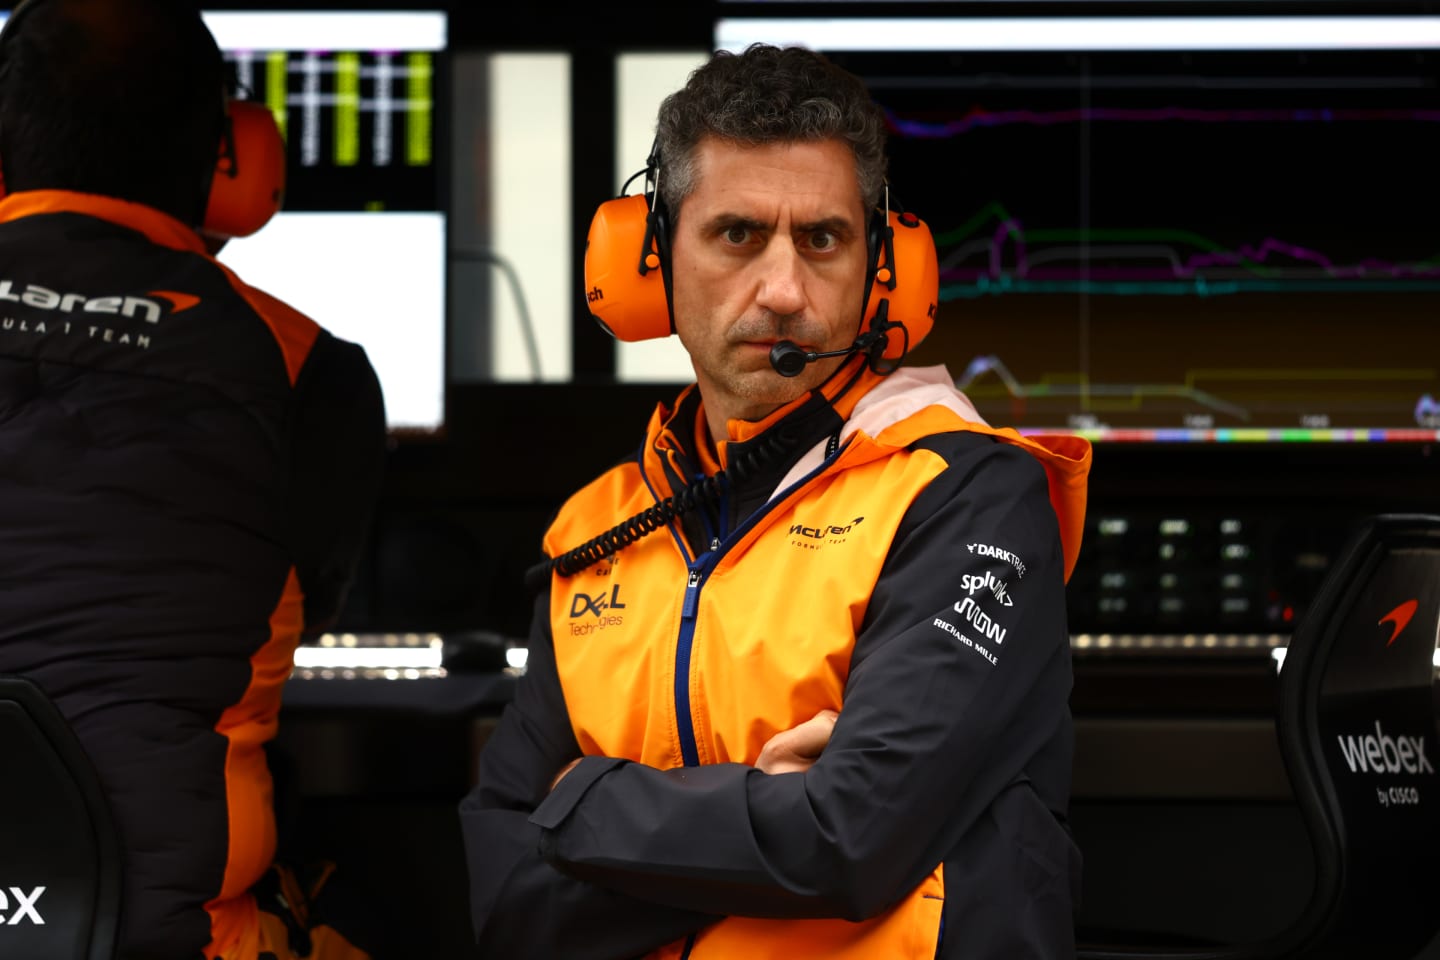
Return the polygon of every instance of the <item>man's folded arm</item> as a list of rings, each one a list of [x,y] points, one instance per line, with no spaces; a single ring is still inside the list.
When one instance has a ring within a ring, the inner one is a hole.
[[[896,902],[927,875],[1065,721],[1069,683],[1063,576],[1057,526],[1040,466],[1025,453],[998,444],[945,471],[910,508],[876,589],[857,645],[839,719],[824,753],[807,772],[770,775],[738,763],[662,770],[596,756],[581,760],[529,819],[543,829],[544,855],[566,873],[631,895],[676,907],[755,917],[871,917]],[[964,548],[976,542],[1005,545],[1027,559],[1024,584],[1011,583],[1009,607],[990,593],[971,595],[961,584],[998,564]],[[1005,630],[997,643],[965,617],[976,604]]]
[[[527,818],[547,794],[552,779],[566,763],[581,755],[566,711],[544,614],[548,607],[548,590],[538,599],[536,625],[532,631],[527,669],[497,728],[481,752],[477,784],[459,807],[470,881],[472,918],[481,955],[516,960],[619,960],[640,956],[716,921],[715,915],[657,905],[559,872],[539,856],[541,830]]]

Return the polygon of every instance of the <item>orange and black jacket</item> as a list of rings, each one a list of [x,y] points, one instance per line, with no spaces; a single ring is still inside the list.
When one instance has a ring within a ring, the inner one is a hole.
[[[1080,860],[1065,823],[1071,771],[1071,666],[1063,587],[1079,551],[1091,448],[1078,437],[1031,438],[985,425],[942,367],[905,368],[881,380],[854,361],[825,385],[757,424],[730,421],[730,438],[711,454],[694,440],[704,415],[695,387],[656,411],[639,454],[583,487],[561,508],[544,541],[552,559],[690,486],[695,506],[646,536],[637,523],[617,537],[629,543],[570,577],[555,569],[537,604],[526,675],[480,758],[479,783],[461,806],[477,938],[486,957],[612,960],[635,957],[762,960],[1063,957],[1071,954]],[[808,772],[768,775],[752,767],[766,741],[827,707],[840,713],[829,745]],[[552,792],[550,780],[569,760],[584,756]]]
[[[364,541],[383,467],[385,419],[379,384],[362,348],[334,337],[288,306],[246,285],[208,255],[197,233],[154,209],[109,198],[53,190],[14,193],[0,202],[0,671],[31,677],[56,701],[94,762],[117,819],[125,861],[120,957],[252,959],[257,907],[247,891],[268,866],[276,846],[276,824],[265,747],[275,734],[282,691],[298,640],[336,617]]]

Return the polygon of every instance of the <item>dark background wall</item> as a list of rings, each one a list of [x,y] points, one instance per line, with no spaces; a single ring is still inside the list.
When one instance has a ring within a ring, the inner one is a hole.
[[[1087,854],[1087,920],[1103,925],[1173,928],[1200,936],[1246,937],[1274,930],[1303,905],[1311,863],[1273,738],[1274,669],[1268,650],[1167,656],[1089,648],[1076,651],[1077,758],[1074,824]],[[340,629],[364,632],[488,631],[523,638],[531,609],[522,583],[549,517],[577,484],[635,449],[650,411],[673,387],[615,383],[613,347],[575,297],[573,382],[561,384],[451,384],[445,433],[434,437],[396,437],[370,544]],[[1162,517],[1241,518],[1250,530],[1256,568],[1297,618],[1352,522],[1371,512],[1440,510],[1440,453],[1435,444],[1147,445],[1097,444],[1091,483],[1091,519],[1126,518],[1143,528]],[[310,763],[308,830],[319,839],[346,843],[370,832],[366,854],[377,875],[418,877],[407,892],[416,915],[430,917],[416,956],[460,956],[465,952],[464,880],[451,813],[468,780],[489,719],[369,710],[362,704],[336,712],[292,712],[287,741]],[[606,197],[614,184],[611,59],[618,50],[704,49],[722,2],[450,5],[452,50],[564,50],[573,57],[574,141],[579,144],[571,187],[577,201],[571,233],[582,244],[595,198]],[[1148,613],[1117,625],[1106,620],[1095,603],[1100,575],[1119,566],[1153,562],[1153,537],[1109,550],[1093,537],[1070,589],[1072,633],[1172,636],[1226,633],[1211,615]],[[1233,2],[1183,4],[1187,12],[1440,12],[1436,3]],[[996,3],[909,4],[915,13],[995,13]],[[1095,4],[1108,13],[1174,10],[1182,0]],[[1286,623],[1263,618],[1232,626],[1231,633],[1250,635],[1283,631]],[[1070,2],[1012,4],[1032,16],[1075,12]],[[436,8],[436,4],[344,3],[334,8]],[[884,4],[836,3],[849,14],[887,10]],[[769,9],[813,13],[824,4],[768,4]],[[579,247],[570,251],[575,290],[581,290]],[[277,3],[269,8],[317,8],[321,3]],[[1203,563],[1181,569],[1210,573]]]

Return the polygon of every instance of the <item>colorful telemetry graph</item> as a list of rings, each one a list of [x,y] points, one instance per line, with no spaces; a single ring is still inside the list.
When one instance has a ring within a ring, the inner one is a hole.
[[[433,163],[434,55],[427,51],[391,52],[353,52],[240,51],[226,54],[233,65],[240,88],[268,105],[291,145],[290,152],[302,167],[428,167]]]
[[[1143,108],[1093,107],[1050,110],[972,110],[949,119],[921,120],[890,112],[891,133],[919,156],[926,142],[964,139],[964,147],[936,147],[991,192],[967,211],[951,211],[953,227],[935,223],[944,301],[1023,293],[1210,297],[1238,293],[1440,292],[1440,235],[1422,224],[1436,206],[1437,187],[1417,178],[1409,207],[1392,193],[1390,220],[1374,220],[1364,201],[1396,154],[1361,147],[1387,128],[1396,142],[1440,142],[1440,109],[1210,109],[1164,106]],[[1045,154],[1054,180],[1029,187],[1013,180],[1005,165],[1023,150]],[[1398,235],[1403,243],[1431,245],[1410,258],[1356,254],[1369,238],[1394,244]],[[1058,203],[1052,182],[1075,183],[1091,196]],[[1329,221],[1317,225],[1313,210],[1332,205]],[[1288,188],[1305,197],[1303,205],[1282,196]],[[1273,169],[1289,165],[1295,174],[1275,177]],[[1084,184],[1074,171],[1091,171],[1092,182]],[[1270,180],[1254,174],[1268,163]],[[1296,156],[1276,155],[1292,143]]]
[[[1240,293],[1273,292],[1381,291],[1440,292],[1440,254],[1414,262],[1389,262],[1373,258],[1342,263],[1322,252],[1272,236],[1231,248],[1193,231],[1165,228],[1089,228],[1027,226],[998,202],[991,202],[959,227],[936,234],[943,301],[1009,293],[1064,293],[1213,296]]]

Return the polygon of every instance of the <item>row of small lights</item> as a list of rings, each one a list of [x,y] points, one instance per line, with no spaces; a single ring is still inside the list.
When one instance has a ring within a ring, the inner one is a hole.
[[[1128,651],[1137,650],[1243,650],[1250,651],[1283,648],[1288,641],[1288,635],[1277,634],[1080,634],[1071,637],[1073,649],[1084,651],[1113,650]]]
[[[443,663],[444,638],[436,633],[322,634],[316,643],[299,646],[294,653],[294,676],[300,679],[419,679],[447,676]],[[524,670],[529,652],[521,646],[506,650],[507,665],[512,670]]]
[[[364,635],[348,634],[324,634],[315,645],[300,646],[295,653],[295,677],[303,679],[416,679],[446,676],[443,664],[443,638],[437,634],[390,634]],[[1283,663],[1289,636],[1279,634],[1081,634],[1071,637],[1072,649],[1087,652],[1179,651],[1268,651],[1278,670]],[[528,649],[514,646],[506,651],[507,666],[510,671],[523,672],[528,660]],[[1440,648],[1433,655],[1434,666],[1440,670]]]

